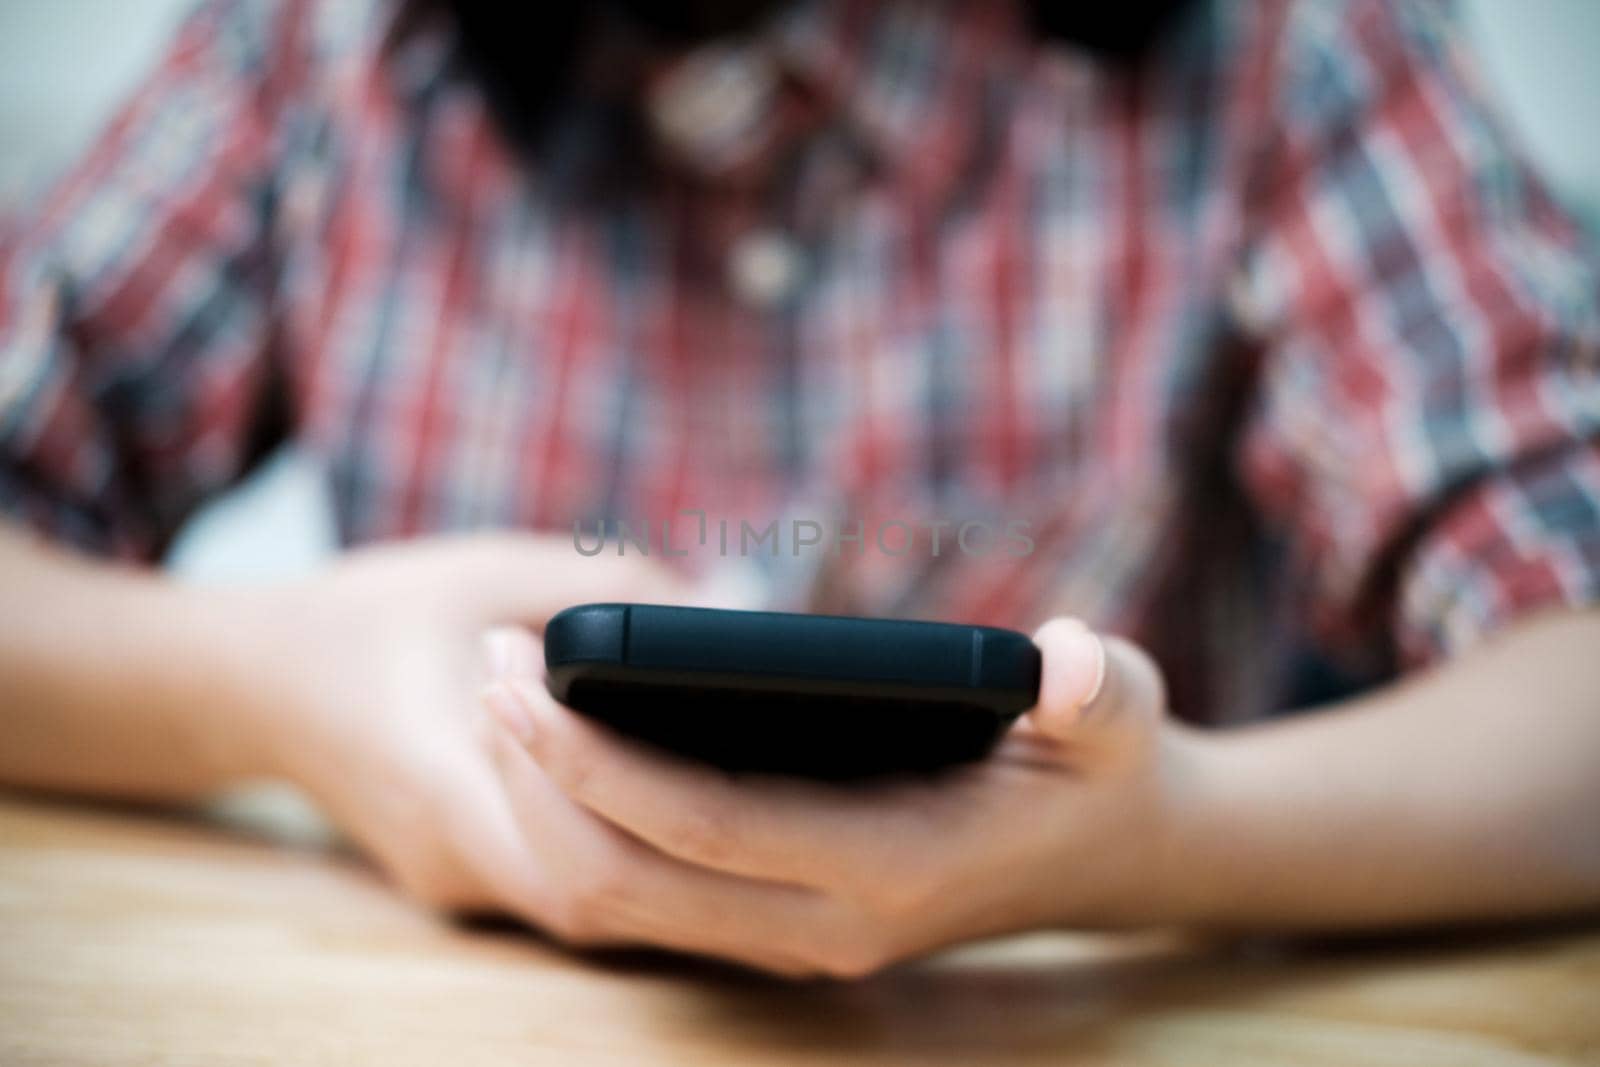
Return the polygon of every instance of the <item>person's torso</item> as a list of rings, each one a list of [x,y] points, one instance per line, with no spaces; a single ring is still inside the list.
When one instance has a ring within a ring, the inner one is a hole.
[[[349,543],[492,526],[577,532],[573,566],[603,525],[630,524],[622,551],[688,551],[670,562],[697,571],[740,569],[756,576],[769,606],[959,619],[1028,628],[1057,611],[1179,646],[1232,617],[1199,605],[1211,572],[1242,543],[1225,483],[1231,429],[1247,383],[1246,362],[1229,342],[1228,290],[1243,226],[1242,190],[1259,113],[1267,21],[1199,4],[1145,72],[1124,76],[1068,49],[1001,34],[998,59],[974,60],[952,5],[878,4],[855,44],[852,106],[889,165],[861,165],[859,145],[823,124],[748,222],[724,219],[715,194],[595,212],[559,211],[503,144],[478,91],[446,68],[441,40],[424,36],[381,60],[373,47],[337,67],[327,86],[327,128],[309,132],[286,194],[289,235],[283,304],[298,434],[329,467],[342,534]],[[705,268],[705,232],[744,231],[726,244],[728,263]]]

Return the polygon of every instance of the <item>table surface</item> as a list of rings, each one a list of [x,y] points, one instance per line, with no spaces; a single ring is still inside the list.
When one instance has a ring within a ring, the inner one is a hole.
[[[404,902],[358,861],[334,849],[232,819],[123,811],[0,795],[0,1063],[295,1064],[629,1064],[919,1064],[1352,1065],[1600,1064],[1600,926],[1594,924],[1308,945],[1205,945],[1170,937],[1031,936],[960,950],[855,983],[787,984],[706,963],[644,953],[585,958],[567,954],[522,929],[454,926]]]

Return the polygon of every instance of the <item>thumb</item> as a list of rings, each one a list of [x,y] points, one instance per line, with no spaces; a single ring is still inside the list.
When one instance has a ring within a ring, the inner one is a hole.
[[[1148,655],[1126,640],[1098,635],[1078,619],[1062,617],[1048,621],[1033,637],[1043,656],[1038,704],[1028,713],[1031,723],[1042,733],[1057,740],[1095,748],[1120,748],[1135,746],[1151,734],[1164,712],[1165,695],[1160,673]]]
[[[481,640],[485,672],[489,681],[524,679],[540,680],[544,672],[542,643],[532,631],[524,627],[501,625],[489,628],[482,633]]]

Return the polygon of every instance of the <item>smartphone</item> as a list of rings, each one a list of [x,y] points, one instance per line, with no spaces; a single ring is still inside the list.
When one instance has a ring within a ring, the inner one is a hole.
[[[549,621],[543,638],[549,690],[563,704],[630,737],[726,770],[836,780],[928,773],[984,758],[1012,722],[1038,700],[1040,652],[1024,634],[999,628],[914,621],[600,602],[565,609]]]

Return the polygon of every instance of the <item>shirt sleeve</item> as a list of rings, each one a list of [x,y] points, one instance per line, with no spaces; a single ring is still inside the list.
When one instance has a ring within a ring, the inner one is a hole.
[[[1435,8],[1421,3],[1311,3],[1293,7],[1282,36],[1275,127],[1259,157],[1237,304],[1263,355],[1259,385],[1238,452],[1243,484],[1288,551],[1307,627],[1324,650],[1359,661],[1381,643],[1384,658],[1412,667],[1456,653],[1513,619],[1540,608],[1600,601],[1600,274],[1593,248],[1555,204],[1491,112],[1461,45]]]
[[[238,479],[267,445],[277,259],[271,248],[285,138],[303,73],[298,37],[301,5],[222,0],[203,5],[185,22],[163,60],[86,154],[29,217],[0,225],[0,516],[93,552],[147,560],[160,555],[182,521],[204,497]]]

